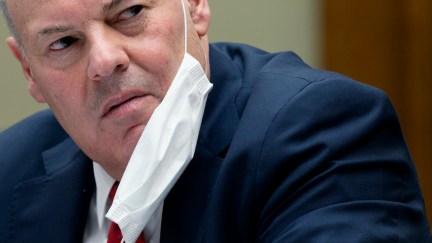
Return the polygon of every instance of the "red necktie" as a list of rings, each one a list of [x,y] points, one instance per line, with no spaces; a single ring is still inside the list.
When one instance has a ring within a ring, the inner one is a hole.
[[[120,229],[118,225],[114,222],[112,222],[109,228],[108,235],[107,243],[120,243],[123,237]],[[117,190],[119,184],[120,183],[116,181],[113,186],[109,194],[109,199],[111,200],[111,204],[113,202],[115,194]],[[145,243],[143,231],[141,233],[136,241],[136,243]]]

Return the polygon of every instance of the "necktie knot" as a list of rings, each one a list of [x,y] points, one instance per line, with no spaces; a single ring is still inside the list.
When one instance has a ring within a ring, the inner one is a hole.
[[[111,202],[111,204],[114,200],[115,195],[119,185],[119,183],[117,180],[112,187],[111,189],[108,197]]]

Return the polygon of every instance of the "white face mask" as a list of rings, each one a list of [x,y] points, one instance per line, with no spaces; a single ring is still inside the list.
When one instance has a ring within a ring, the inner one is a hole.
[[[178,71],[162,102],[154,112],[136,146],[122,178],[112,205],[106,216],[118,224],[121,229],[125,242],[134,242],[159,207],[194,155],[196,145],[207,96],[212,86],[200,64],[196,59],[187,53],[187,27],[185,6],[182,0],[185,29],[185,54]]]

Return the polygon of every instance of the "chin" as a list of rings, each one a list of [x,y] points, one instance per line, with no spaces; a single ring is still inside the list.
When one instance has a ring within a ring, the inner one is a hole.
[[[130,128],[126,133],[124,138],[125,138],[123,142],[125,143],[123,144],[127,144],[128,147],[132,146],[134,149],[138,141],[145,129],[146,125],[142,124],[139,125],[135,126]]]
[[[145,128],[145,125],[139,125],[129,129],[123,140],[122,144],[118,146],[123,147],[122,151],[127,151],[127,155],[122,157],[126,158],[126,165],[129,160],[141,136]]]

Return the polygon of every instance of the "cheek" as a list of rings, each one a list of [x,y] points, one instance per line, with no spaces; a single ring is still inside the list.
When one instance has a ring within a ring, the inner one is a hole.
[[[147,76],[149,85],[147,87],[152,93],[156,98],[163,98],[171,83],[177,71],[179,64],[178,57],[172,56],[170,52],[163,48],[162,47],[157,49],[153,45],[153,50],[142,50],[134,52],[131,58],[136,65],[140,71],[137,72],[144,72]]]
[[[81,119],[81,123],[85,123],[87,115],[85,114],[84,106],[83,104],[86,91],[83,87],[83,82],[78,82],[71,73],[67,72],[60,75],[56,71],[52,71],[37,75],[37,82],[40,91],[46,100],[47,103],[60,123],[67,129],[70,125],[70,123],[78,123]]]
[[[185,52],[183,25],[175,22],[176,21],[167,21],[166,16],[163,18],[149,18],[146,29],[140,37],[131,42],[129,54],[131,58],[137,60],[140,66],[147,70],[152,70],[151,72],[158,75],[163,74],[165,79],[172,80],[183,58]]]
[[[89,124],[88,117],[83,109],[83,107],[76,97],[72,92],[60,92],[57,94],[53,94],[48,101],[48,104],[57,119],[66,131],[71,135],[78,133],[82,130],[91,131],[95,129],[87,129]]]

